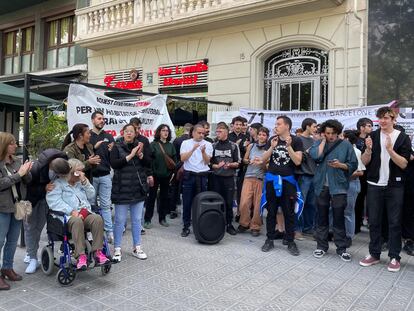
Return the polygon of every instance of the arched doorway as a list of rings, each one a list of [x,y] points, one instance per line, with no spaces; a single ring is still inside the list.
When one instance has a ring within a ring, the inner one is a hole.
[[[265,61],[264,76],[264,105],[266,109],[288,111],[297,110],[301,111],[320,110],[327,108],[328,98],[328,52],[318,49],[306,47],[299,47],[282,50],[274,54]]]

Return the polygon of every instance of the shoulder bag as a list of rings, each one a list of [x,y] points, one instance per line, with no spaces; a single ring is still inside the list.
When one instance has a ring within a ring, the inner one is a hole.
[[[32,213],[32,205],[30,201],[20,200],[18,194],[17,189],[15,184],[14,183],[11,187],[12,192],[15,204],[15,208],[16,210],[14,214],[14,217],[18,220],[22,220],[27,221],[27,219]],[[12,176],[12,173],[8,170],[6,166],[5,167],[6,171],[9,176]]]
[[[161,143],[158,142],[160,149],[163,154],[165,163],[167,167],[167,169],[171,171],[175,170],[176,166],[176,164],[174,160],[168,155],[166,153]]]

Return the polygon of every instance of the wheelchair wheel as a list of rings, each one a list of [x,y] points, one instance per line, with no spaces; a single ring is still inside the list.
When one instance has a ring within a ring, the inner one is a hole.
[[[110,272],[111,268],[111,262],[108,262],[108,263],[102,266],[101,267],[101,271],[103,276],[104,276]]]
[[[63,286],[69,286],[74,281],[76,277],[76,273],[75,269],[71,267],[66,267],[68,268],[59,269],[59,270],[56,277],[59,284],[60,284]]]
[[[44,246],[41,252],[41,268],[43,272],[47,275],[51,275],[53,273],[54,263],[54,255],[52,250],[51,247],[47,246]]]

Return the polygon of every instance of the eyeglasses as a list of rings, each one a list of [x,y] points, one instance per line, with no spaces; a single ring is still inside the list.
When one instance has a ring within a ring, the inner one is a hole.
[[[124,131],[124,133],[129,134],[133,134],[136,132],[134,131]]]

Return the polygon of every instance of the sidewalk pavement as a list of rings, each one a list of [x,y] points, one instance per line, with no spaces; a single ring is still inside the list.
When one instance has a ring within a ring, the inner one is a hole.
[[[128,249],[132,249],[130,231],[126,231],[123,243],[123,262],[112,266],[110,274],[102,277],[100,268],[79,273],[72,286],[64,288],[56,282],[55,275],[47,276],[40,270],[32,275],[25,275],[22,282],[10,282],[12,290],[0,292],[0,310],[117,310],[232,310],[236,311],[305,310],[365,310],[414,310],[414,258],[402,253],[400,273],[387,272],[387,260],[385,252],[380,264],[369,268],[360,267],[358,261],[368,253],[368,233],[364,232],[358,235],[349,250],[353,257],[350,263],[344,262],[336,254],[332,243],[326,256],[321,259],[314,258],[312,254],[316,244],[312,239],[297,242],[301,255],[297,257],[290,256],[280,240],[275,242],[275,249],[265,254],[260,249],[265,239],[264,235],[254,238],[248,233],[231,236],[227,235],[218,245],[202,245],[195,241],[193,234],[186,238],[180,237],[181,221],[174,218],[167,229],[157,224],[143,236],[142,246],[149,258],[144,261],[132,257]],[[26,250],[18,248],[15,258],[15,270],[23,275],[26,265],[22,262]],[[47,238],[43,236],[42,246]]]

